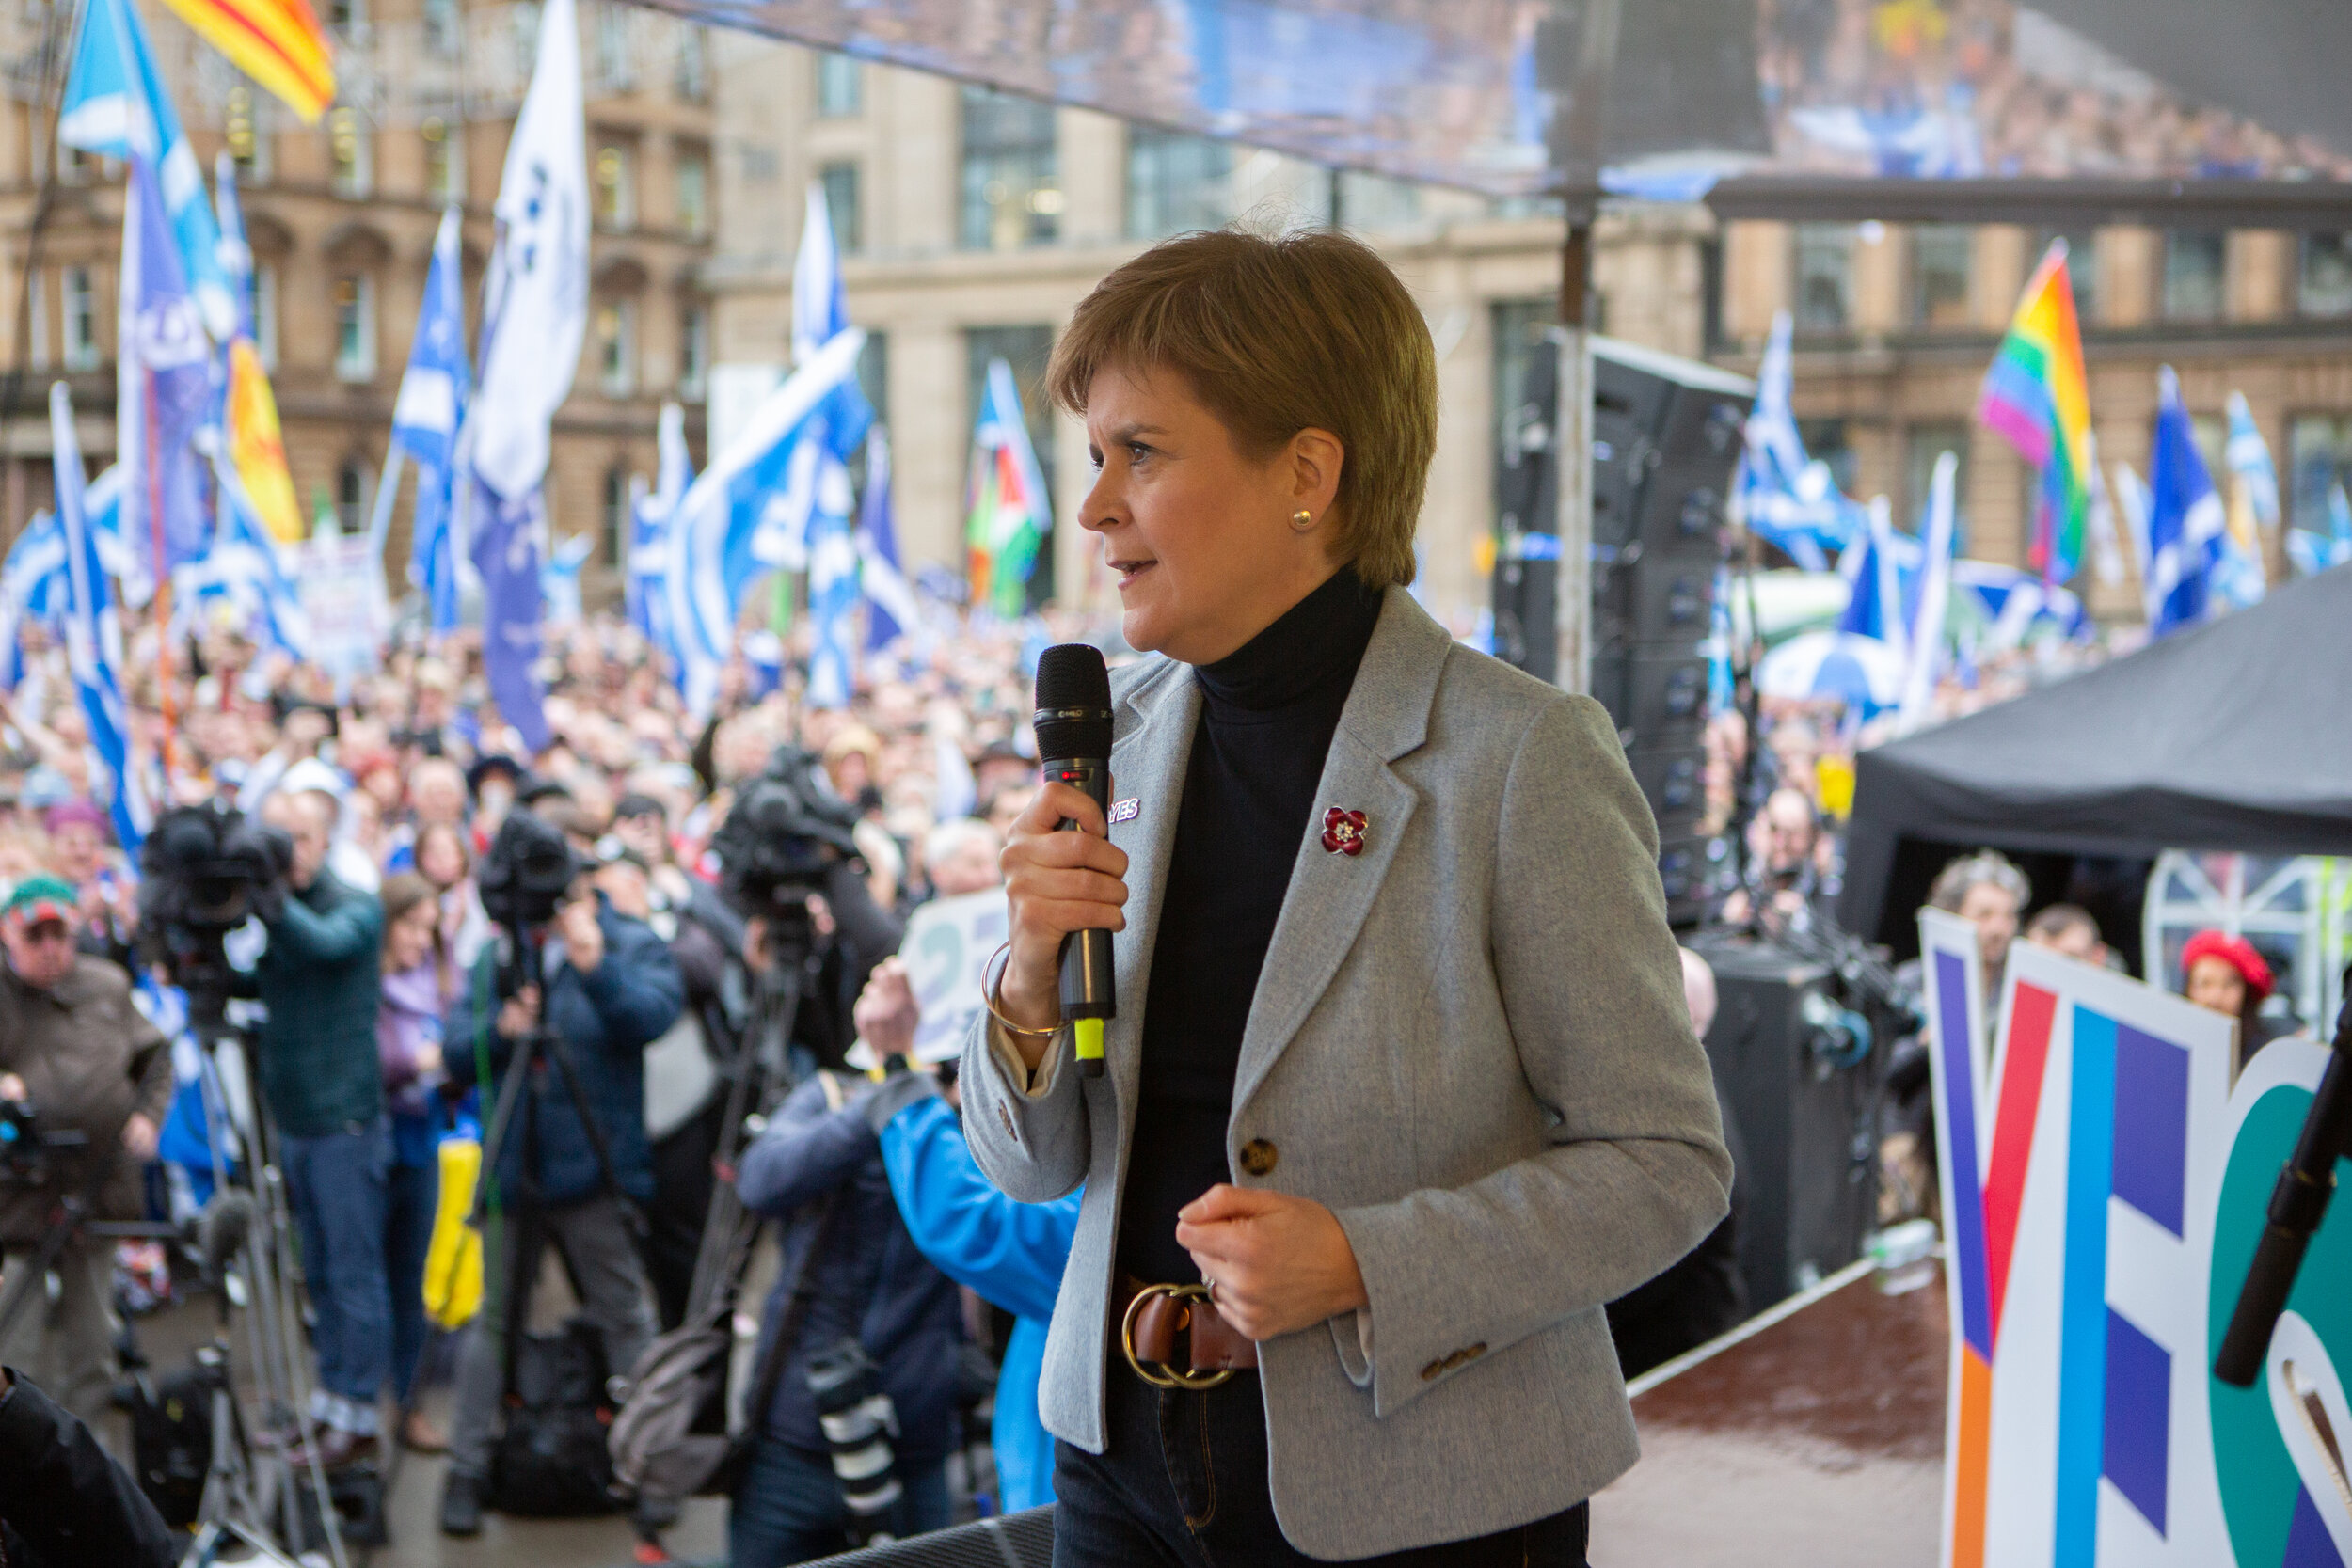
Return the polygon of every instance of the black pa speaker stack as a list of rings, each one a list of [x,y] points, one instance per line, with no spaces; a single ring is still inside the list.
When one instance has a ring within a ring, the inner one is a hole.
[[[1608,339],[1593,339],[1591,605],[1591,691],[1609,710],[1660,828],[1661,874],[1673,920],[1679,926],[1701,918],[1704,862],[1697,825],[1704,809],[1702,741],[1708,672],[1706,651],[1725,505],[1753,392],[1752,383],[1716,368]],[[1497,655],[1539,678],[1557,682],[1558,477],[1552,436],[1558,426],[1558,335],[1536,344],[1504,446],[1500,486],[1500,540],[1492,583]]]

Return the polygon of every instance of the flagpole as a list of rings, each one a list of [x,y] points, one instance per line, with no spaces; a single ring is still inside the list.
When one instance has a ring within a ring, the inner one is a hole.
[[[148,508],[154,578],[152,603],[158,638],[159,706],[162,725],[161,754],[166,798],[171,796],[177,720],[170,645],[170,578],[165,546],[157,401],[153,371],[143,364],[140,370],[144,410],[142,439],[145,450],[149,497]]]

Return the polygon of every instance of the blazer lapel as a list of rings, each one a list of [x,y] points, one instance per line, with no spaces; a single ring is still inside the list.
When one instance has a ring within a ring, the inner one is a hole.
[[[1417,805],[1417,794],[1390,766],[1423,744],[1430,706],[1452,640],[1401,587],[1391,587],[1343,713],[1319,783],[1317,798],[1258,982],[1245,1032],[1232,1104],[1238,1116],[1323,995],[1359,936]],[[1325,813],[1333,808],[1364,814],[1363,849],[1357,855],[1327,851],[1322,844]]]
[[[1111,784],[1114,803],[1133,799],[1136,807],[1131,819],[1110,825],[1109,839],[1128,853],[1126,927],[1113,941],[1119,1011],[1106,1032],[1105,1056],[1123,1117],[1131,1119],[1139,1078],[1141,1031],[1152,957],[1200,697],[1186,667],[1170,662],[1139,682],[1119,703]]]

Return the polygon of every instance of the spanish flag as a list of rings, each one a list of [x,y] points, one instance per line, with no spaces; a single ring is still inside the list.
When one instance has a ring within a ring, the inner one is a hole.
[[[335,97],[336,86],[330,43],[307,0],[165,0],[173,12],[248,76],[290,105],[306,123],[314,123]]]

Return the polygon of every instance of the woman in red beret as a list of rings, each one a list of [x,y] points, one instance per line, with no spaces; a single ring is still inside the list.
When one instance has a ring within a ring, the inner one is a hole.
[[[2268,963],[2247,939],[2210,929],[2193,935],[2183,950],[2184,996],[2199,1006],[2236,1018],[2240,1022],[2236,1065],[2238,1069],[2271,1037],[2259,1017],[2261,1006],[2276,987]]]

